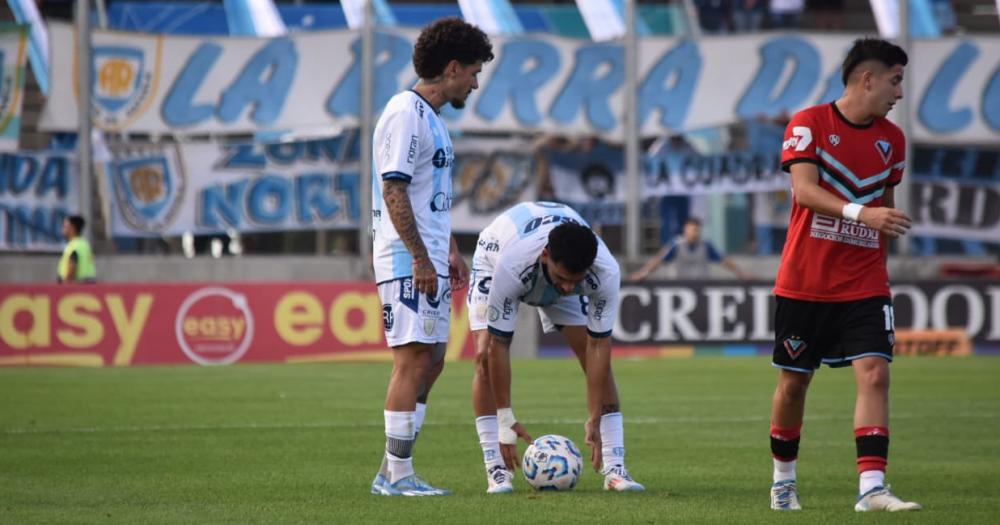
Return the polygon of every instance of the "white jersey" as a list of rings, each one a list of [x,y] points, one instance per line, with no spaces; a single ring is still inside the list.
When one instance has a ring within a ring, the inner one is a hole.
[[[518,306],[522,302],[534,306],[547,307],[568,296],[561,296],[552,284],[539,258],[547,245],[549,232],[559,224],[570,221],[588,225],[576,211],[562,204],[546,202],[520,203],[509,209],[493,221],[479,236],[477,255],[473,262],[473,272],[489,268],[492,278],[488,286],[487,324],[490,332],[510,336],[516,323]],[[596,258],[586,277],[568,297],[580,296],[578,306],[586,311],[588,333],[596,338],[610,336],[616,318],[620,285],[620,271],[618,263],[599,237]]]
[[[390,99],[375,127],[373,142],[372,192],[373,260],[376,282],[380,283],[405,277],[412,276],[412,256],[397,233],[388,214],[383,196],[383,181],[393,179],[408,182],[407,193],[411,203],[419,234],[439,275],[447,276],[451,230],[450,211],[452,199],[451,171],[454,157],[452,144],[445,124],[430,104],[414,91],[404,91]]]

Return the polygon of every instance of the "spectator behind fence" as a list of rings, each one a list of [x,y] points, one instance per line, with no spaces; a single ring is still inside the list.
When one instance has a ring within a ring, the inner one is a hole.
[[[771,0],[770,5],[770,13],[771,27],[775,29],[796,29],[801,27],[802,17],[805,6],[805,0]]]
[[[63,233],[67,241],[58,265],[57,274],[57,281],[62,284],[81,283],[91,283],[96,281],[96,271],[91,247],[89,243],[82,235],[85,225],[85,220],[80,215],[74,215],[63,219]]]
[[[709,268],[709,263],[718,263],[736,275],[739,279],[750,280],[755,277],[744,271],[733,261],[728,257],[722,255],[711,242],[701,239],[701,221],[691,216],[684,225],[684,233],[671,244],[664,245],[643,267],[628,276],[628,281],[640,281],[644,279],[664,261],[674,263],[675,277],[687,279],[702,279],[710,277]]]
[[[733,0],[732,21],[734,31],[739,32],[756,32],[762,30],[765,14],[766,0]]]

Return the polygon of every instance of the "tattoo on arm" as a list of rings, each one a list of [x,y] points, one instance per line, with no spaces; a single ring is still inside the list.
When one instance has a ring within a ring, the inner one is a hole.
[[[620,412],[620,404],[608,404],[602,405],[601,412],[602,416],[613,413]]]
[[[393,225],[407,249],[415,260],[428,259],[428,253],[425,245],[419,234],[412,206],[406,190],[407,183],[394,180],[384,181],[383,196],[387,206],[387,210]]]

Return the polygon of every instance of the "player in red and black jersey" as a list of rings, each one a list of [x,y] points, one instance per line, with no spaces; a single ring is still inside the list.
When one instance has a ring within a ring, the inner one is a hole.
[[[889,370],[894,342],[891,298],[885,261],[888,239],[904,235],[912,223],[906,214],[894,208],[894,187],[901,181],[905,159],[905,139],[900,129],[884,117],[902,97],[902,78],[908,55],[899,47],[881,39],[857,39],[842,65],[845,94],[833,103],[808,108],[795,114],[786,129],[781,167],[791,173],[794,200],[789,229],[774,290],[776,297],[774,365],[780,369],[771,415],[771,444],[774,466],[771,507],[778,510],[799,510],[795,468],[806,394],[813,373],[823,362],[832,367],[852,366],[856,380],[857,394],[854,422],[860,484],[855,510],[917,510],[921,505],[903,501],[891,493],[884,481],[888,450],[888,398]]]

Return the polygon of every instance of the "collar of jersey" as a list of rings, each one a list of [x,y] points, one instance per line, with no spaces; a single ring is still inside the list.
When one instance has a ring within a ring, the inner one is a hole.
[[[407,90],[411,92],[417,96],[426,103],[430,107],[431,107],[435,114],[440,114],[440,111],[434,107],[431,103],[418,92],[413,89],[411,89]]]

